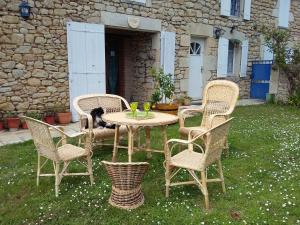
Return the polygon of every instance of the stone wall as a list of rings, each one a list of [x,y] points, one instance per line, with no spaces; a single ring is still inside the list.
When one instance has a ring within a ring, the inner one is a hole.
[[[19,0],[0,0],[0,95],[0,106],[5,104],[4,110],[15,110],[19,112],[23,112],[29,109],[42,109],[53,106],[58,102],[68,107],[69,102],[67,54],[66,22],[71,20],[80,22],[101,23],[101,14],[105,12],[118,13],[160,20],[162,25],[162,30],[172,31],[176,32],[176,60],[175,75],[177,92],[185,91],[189,72],[188,66],[189,44],[190,37],[193,33],[190,24],[202,24],[212,26],[219,26],[229,30],[232,26],[236,27],[235,32],[244,33],[249,39],[249,53],[248,76],[244,78],[235,77],[231,78],[240,84],[241,92],[241,97],[249,97],[249,76],[251,72],[251,60],[260,58],[260,36],[255,28],[260,24],[275,25],[275,19],[272,13],[276,4],[275,0],[252,1],[251,20],[247,21],[241,18],[225,17],[220,16],[220,0],[201,0],[197,1],[191,0],[173,0],[163,1],[153,0],[146,6],[121,0],[83,0],[79,1],[61,0],[29,0],[33,14],[27,21],[22,20],[19,15],[18,8]],[[136,59],[142,59],[135,71],[135,78],[138,83],[134,99],[140,98],[145,99],[149,98],[150,92],[145,93],[141,87],[151,88],[151,82],[147,74],[147,68],[151,67],[151,60],[159,56],[146,45],[141,47],[148,52],[139,54]],[[290,23],[294,41],[299,41],[300,5],[298,0],[292,0],[292,13],[295,19]],[[210,56],[216,56],[217,48],[217,40],[209,38],[205,41],[211,45]],[[212,69],[207,77],[214,77],[216,71]],[[213,65],[216,69],[216,64],[214,60]],[[143,57],[145,53],[147,58]]]

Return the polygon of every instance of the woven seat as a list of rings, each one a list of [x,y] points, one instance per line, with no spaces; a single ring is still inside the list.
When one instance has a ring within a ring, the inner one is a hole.
[[[205,205],[207,210],[209,207],[209,202],[207,186],[207,182],[221,182],[223,191],[225,192],[225,186],[221,162],[221,155],[225,142],[226,142],[229,128],[229,123],[231,119],[229,119],[224,122],[210,129],[206,132],[202,134],[198,135],[194,137],[190,135],[188,140],[175,139],[171,139],[167,142],[166,147],[166,156],[165,167],[166,171],[165,175],[166,183],[166,197],[170,196],[169,195],[169,190],[170,186],[182,185],[187,184],[196,184],[202,192],[205,198]],[[193,179],[189,181],[171,182],[171,181],[181,169],[187,170]],[[217,163],[219,176],[218,178],[211,179],[207,179],[206,168],[215,163]],[[172,156],[172,152],[178,144],[188,146],[188,149],[183,150],[176,154]],[[205,148],[204,149],[196,142],[199,138],[203,139]],[[202,178],[198,178],[196,171],[200,172]],[[202,151],[201,153],[195,151],[196,147]]]
[[[235,107],[239,94],[239,89],[237,85],[233,82],[226,80],[215,80],[209,82],[206,86],[203,93],[203,99],[201,107],[197,108],[193,108],[183,109],[179,114],[179,126],[180,124],[179,132],[182,139],[188,136],[191,131],[191,135],[199,135],[199,132],[195,130],[201,130],[202,133],[207,131],[211,128],[225,121],[229,118]],[[185,119],[196,113],[202,113],[202,120],[200,126],[192,127],[185,127]],[[225,145],[227,147],[227,141]]]
[[[180,127],[179,130],[180,133],[185,135],[188,136],[191,131],[191,135],[193,136],[202,134],[206,132],[207,130],[207,129],[200,127]]]
[[[115,136],[115,142],[118,142],[114,145],[119,147],[119,137],[122,135],[127,134],[127,128],[122,126],[123,127],[115,126],[119,131],[115,133],[115,129],[111,129],[105,128],[106,129],[93,128],[93,120],[90,114],[91,111],[96,108],[102,107],[105,113],[120,112],[126,110],[130,110],[130,107],[127,101],[123,98],[117,95],[107,94],[90,94],[86,95],[82,95],[75,98],[73,102],[74,109],[75,109],[79,116],[80,126],[80,131],[88,132],[91,137],[93,145],[100,145],[98,144],[104,145],[103,141],[113,139]],[[86,130],[86,124],[89,127]],[[117,134],[119,135],[116,138],[115,135]]]
[[[39,185],[39,176],[55,176],[55,194],[57,198],[59,191],[59,186],[61,182],[63,176],[78,175],[86,175],[90,176],[90,181],[92,185],[94,181],[92,167],[90,141],[89,135],[84,135],[84,133],[79,133],[75,135],[70,136],[65,133],[61,127],[52,126],[46,123],[25,116],[21,118],[23,118],[27,124],[31,134],[38,153],[37,178],[37,185]],[[87,168],[87,172],[79,173],[69,173],[67,169],[71,161],[77,159],[84,159],[86,162],[86,164],[81,163]],[[84,136],[85,138],[84,148],[73,145],[67,143],[67,138],[76,137],[80,136]],[[45,165],[50,159],[53,162],[54,174],[50,173],[42,173],[41,170]],[[60,137],[59,141],[55,144],[50,133],[50,129],[55,131],[59,133]],[[42,164],[41,162],[42,158],[46,158]],[[61,171],[60,169],[60,165],[63,164]]]
[[[189,169],[195,170],[199,170],[199,166],[201,163],[201,162],[203,159],[204,154],[192,151],[186,150],[185,150],[181,152],[172,157],[170,163],[171,166],[175,166],[184,168]]]
[[[86,156],[87,154],[86,150],[80,147],[75,146],[70,144],[66,144],[62,146],[57,148],[58,155],[61,160],[66,161],[67,161],[75,159],[79,157]]]
[[[115,131],[114,129],[104,128],[105,129],[98,128],[94,128],[92,132],[93,132],[94,137],[97,139],[101,138],[100,137],[104,139],[105,138],[110,138],[114,136],[115,135]],[[119,129],[120,134],[126,134],[127,132],[127,128],[124,126],[120,126]],[[85,132],[89,132],[89,129],[84,129]]]
[[[109,202],[112,206],[124,209],[134,209],[140,206],[144,203],[144,196],[141,190],[141,185],[144,175],[148,169],[149,165],[147,162],[123,163],[117,163],[102,161],[112,181],[112,192],[110,197]]]

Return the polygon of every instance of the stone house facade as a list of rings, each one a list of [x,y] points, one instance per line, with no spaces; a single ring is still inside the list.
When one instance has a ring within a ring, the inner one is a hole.
[[[28,20],[22,19],[19,12],[20,1],[0,0],[0,107],[5,111],[15,111],[22,113],[28,110],[39,110],[44,111],[60,103],[69,108],[74,97],[81,94],[95,92],[122,94],[127,100],[147,101],[151,97],[153,82],[148,69],[162,67],[166,72],[173,75],[176,87],[176,93],[187,93],[196,100],[201,99],[202,89],[208,81],[217,78],[234,80],[240,87],[240,98],[249,98],[251,61],[266,58],[268,54],[263,45],[263,39],[256,29],[261,25],[288,27],[292,33],[291,44],[299,42],[300,36],[300,2],[296,0],[208,0],[170,0],[166,1],[150,0],[84,0],[80,1],[64,0],[29,0],[33,13]]]

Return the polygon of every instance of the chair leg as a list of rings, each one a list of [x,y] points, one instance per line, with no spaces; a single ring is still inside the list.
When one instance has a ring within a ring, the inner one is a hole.
[[[226,192],[224,179],[222,167],[221,161],[219,158],[218,163],[218,169],[220,176],[221,181],[222,179],[221,185],[222,183],[222,189],[224,193]]]
[[[59,189],[60,179],[61,181],[59,173],[60,166],[59,162],[56,162],[54,167],[55,173],[55,196],[58,197]]]
[[[87,156],[87,164],[88,172],[90,176],[90,181],[92,186],[94,184],[94,180],[92,166],[92,161],[90,156],[91,155]]]
[[[115,128],[115,136],[114,141],[113,154],[112,161],[114,162],[116,161],[116,157],[117,155],[118,149],[117,145],[119,145],[120,137],[119,132],[119,128],[118,124]]]
[[[205,171],[201,171],[201,180],[203,191],[204,196],[205,200],[205,207],[208,211],[209,207],[209,199],[207,187],[206,175]]]
[[[37,181],[36,182],[38,183],[36,183],[38,187],[39,185],[40,169],[41,171],[40,165],[41,161],[40,163],[41,158],[39,153],[38,152],[38,157],[37,172]]]

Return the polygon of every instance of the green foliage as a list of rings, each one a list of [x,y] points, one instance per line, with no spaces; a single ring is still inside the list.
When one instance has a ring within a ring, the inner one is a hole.
[[[13,111],[7,111],[6,114],[7,116],[5,117],[10,118],[17,117],[17,112]]]
[[[162,68],[161,67],[158,71],[154,68],[153,67],[150,71],[150,74],[153,78],[155,83],[154,88],[154,92],[152,95],[152,102],[155,103],[159,102],[164,96],[165,99],[165,103],[167,99],[171,99],[174,94],[175,88],[175,86],[171,74],[166,74],[164,73]]]
[[[39,120],[43,119],[42,118],[42,114],[38,111],[27,111],[25,114],[25,116],[29,117]]]
[[[290,31],[285,29],[281,29],[266,27],[268,26],[263,26],[260,31],[264,35],[265,41],[265,45],[270,49],[271,49],[275,56],[275,61],[276,65],[280,67],[280,68],[285,67],[286,63],[286,51],[288,43],[290,36]]]
[[[295,93],[293,93],[289,96],[289,100],[288,101],[290,105],[295,106],[300,108],[300,89],[298,89],[293,92]]]

